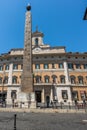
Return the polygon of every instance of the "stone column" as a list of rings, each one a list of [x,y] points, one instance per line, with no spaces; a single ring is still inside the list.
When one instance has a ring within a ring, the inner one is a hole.
[[[9,72],[8,77],[9,77],[8,81],[8,85],[12,85],[12,75],[13,67],[13,63],[10,63],[9,66]]]
[[[42,93],[42,103],[46,102],[45,101],[45,97],[44,88],[43,86]]]
[[[68,70],[67,63],[68,62],[64,61],[64,71],[66,83],[67,84],[71,83],[70,82],[69,74]]]

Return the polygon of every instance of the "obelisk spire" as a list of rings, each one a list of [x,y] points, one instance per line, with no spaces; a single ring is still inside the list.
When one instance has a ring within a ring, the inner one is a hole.
[[[25,33],[24,48],[23,62],[23,66],[22,81],[22,87],[21,88],[22,92],[28,93],[33,92],[33,84],[32,69],[32,27],[31,12],[31,7],[29,4],[26,8],[27,10],[26,14],[25,29]]]
[[[86,8],[83,20],[87,20],[87,8]]]

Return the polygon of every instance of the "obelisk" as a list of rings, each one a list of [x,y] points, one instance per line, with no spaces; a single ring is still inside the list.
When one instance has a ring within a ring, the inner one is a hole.
[[[32,72],[33,74],[32,69],[32,24],[31,11],[31,7],[29,4],[26,8],[27,10],[26,15],[25,28],[25,32],[24,47],[23,62],[23,69],[22,78],[22,82],[21,91],[25,93],[29,93],[33,92],[33,79],[32,75],[33,77]]]
[[[87,9],[86,7],[85,13],[83,19],[83,20],[87,20]]]

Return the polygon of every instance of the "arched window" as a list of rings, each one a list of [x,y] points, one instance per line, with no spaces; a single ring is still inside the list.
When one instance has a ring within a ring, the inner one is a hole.
[[[61,83],[65,83],[65,76],[63,75],[60,76],[60,81]]]
[[[36,83],[40,83],[41,81],[41,76],[37,75],[38,76],[35,76]]]
[[[17,76],[13,76],[12,78],[12,82],[13,84],[17,84]]]
[[[79,84],[83,84],[83,77],[82,76],[78,76],[78,82]]]
[[[76,77],[72,75],[71,77],[70,75],[71,84],[75,84],[76,83],[75,78]]]
[[[44,78],[45,79],[45,83],[49,83],[49,76],[46,75]]]
[[[0,84],[2,84],[2,77],[0,77]]]
[[[57,77],[56,75],[52,75],[52,79],[53,83],[56,83]]]
[[[4,79],[3,83],[6,84],[8,83],[8,76],[5,76]]]
[[[35,41],[35,45],[38,46],[38,38],[36,38]]]

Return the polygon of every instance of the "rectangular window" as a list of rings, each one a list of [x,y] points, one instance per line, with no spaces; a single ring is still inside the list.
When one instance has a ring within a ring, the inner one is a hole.
[[[5,68],[5,70],[9,70],[9,65],[6,65]]]
[[[68,63],[68,67],[69,69],[73,69],[73,64],[72,63]]]
[[[16,90],[12,90],[11,93],[11,97],[12,99],[16,99],[17,97],[16,93],[17,91]]]
[[[82,100],[85,99],[86,99],[86,92],[84,91],[80,91],[80,95]]]
[[[76,69],[81,69],[81,65],[80,64],[76,64]]]
[[[62,98],[64,99],[68,99],[68,97],[67,90],[62,90]]]
[[[63,63],[59,63],[59,68],[63,69],[61,68],[63,68]]]
[[[2,78],[0,76],[0,84],[2,84]]]
[[[72,98],[73,100],[78,99],[78,91],[73,91],[72,94]]]
[[[55,69],[55,65],[56,64],[52,63],[52,69]]]
[[[87,64],[84,64],[84,69],[87,69]]]
[[[14,64],[13,67],[14,70],[17,70],[18,69],[18,65],[16,64]]]
[[[1,72],[3,70],[3,66],[1,64],[0,69]]]
[[[6,84],[8,84],[8,77],[5,77],[3,82]]]
[[[40,65],[39,64],[35,64],[35,69],[40,69]]]
[[[44,64],[44,69],[48,69],[48,64]]]

